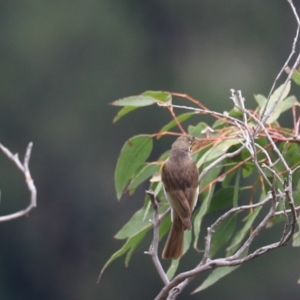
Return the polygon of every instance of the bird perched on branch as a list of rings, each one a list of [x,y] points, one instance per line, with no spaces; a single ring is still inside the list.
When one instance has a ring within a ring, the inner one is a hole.
[[[162,168],[161,176],[166,197],[171,207],[171,212],[172,226],[165,246],[162,255],[163,259],[178,259],[183,255],[184,231],[192,229],[192,221],[191,223],[192,212],[197,202],[199,190],[198,180],[199,174],[197,167],[191,156],[191,145],[194,138],[187,135],[182,135],[172,145],[171,151],[169,156]]]

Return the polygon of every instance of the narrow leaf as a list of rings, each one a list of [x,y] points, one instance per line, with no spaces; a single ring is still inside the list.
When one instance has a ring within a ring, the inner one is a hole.
[[[229,274],[238,268],[240,265],[231,267],[224,266],[226,267],[221,267],[214,269],[202,284],[196,289],[192,292],[192,294],[197,293],[209,287],[214,284],[222,278]]]
[[[113,261],[121,256],[131,249],[132,247],[136,247],[141,241],[144,237],[147,231],[145,230],[140,232],[134,236],[128,239],[121,249],[115,252],[105,264],[102,269],[98,278],[98,282],[99,282],[101,278],[103,273],[105,270]]]
[[[277,103],[277,105],[285,99],[289,93],[291,85],[290,81],[286,86],[284,90],[283,91],[284,85],[285,84],[283,84],[277,88],[271,96],[268,102],[267,102],[261,107],[260,112],[260,116],[263,113],[265,105],[267,104],[266,110],[265,111],[265,115],[270,115],[266,122],[268,124],[274,123],[273,122],[277,119],[280,114],[280,112],[278,116],[278,110],[276,110],[274,109],[271,113],[270,111],[275,103],[277,102]],[[279,97],[281,94],[281,98],[279,99]]]
[[[300,218],[297,219],[298,231],[293,235],[293,239],[292,246],[295,247],[299,247],[300,245]]]
[[[204,136],[203,131],[204,130],[209,127],[208,126],[206,123],[202,122],[199,123],[195,126],[189,125],[188,128],[188,133],[193,136],[200,138]]]
[[[177,122],[174,120],[171,121],[160,129],[160,132],[164,132],[168,131],[177,125]],[[177,120],[181,123],[186,120],[187,120],[192,116],[196,114],[194,113],[185,113],[177,116]]]
[[[120,154],[115,171],[115,186],[118,200],[120,199],[125,188],[128,184],[129,180],[133,178],[137,170],[145,161],[149,156],[152,150],[153,143],[151,135],[140,135],[133,137],[126,142],[125,143]]]
[[[139,232],[143,230],[151,228],[151,224],[148,219],[151,219],[153,214],[150,210],[145,218],[144,213],[145,208],[143,207],[134,214],[131,218],[118,232],[114,237],[117,239],[124,239],[129,238],[135,235]]]
[[[260,94],[256,94],[258,95],[254,95],[254,97],[259,106],[259,108],[261,108],[266,104],[267,100],[268,99],[264,96]]]
[[[210,255],[211,257],[215,255],[220,248],[227,243],[232,236],[234,232],[236,224],[236,215],[231,215],[224,220],[223,220],[221,224],[218,225],[212,237],[211,242]]]
[[[111,102],[110,104],[114,106],[132,106],[139,107],[148,106],[153,104],[157,102],[153,97],[149,96],[137,95],[139,96],[132,96],[128,97],[118,100]]]
[[[231,244],[227,249],[227,254],[228,256],[232,254],[237,250],[247,234],[249,234],[250,229],[257,216],[261,209],[261,207],[257,207],[253,212],[249,214],[249,217],[248,217],[246,222],[243,227],[235,235]]]
[[[128,186],[129,194],[132,195],[137,187],[143,182],[152,176],[159,171],[160,167],[160,165],[156,163],[147,163],[132,180]]]
[[[215,184],[211,184],[221,171],[223,164],[221,163],[214,168],[209,171],[201,181],[199,185],[200,191],[205,190],[201,193],[199,197],[202,199],[202,203],[200,209],[194,213],[194,219],[193,224],[194,224],[193,228],[195,240],[194,241],[194,248],[197,249],[197,246],[203,218],[206,214],[210,206],[211,199],[213,195],[215,187]]]
[[[209,213],[214,211],[217,210],[224,209],[233,205],[234,189],[233,187],[226,187],[228,188],[223,188],[218,190],[212,197],[210,206],[207,212]]]
[[[222,278],[229,274],[238,268],[241,265],[236,265],[238,266],[229,266],[219,267],[213,270],[205,280],[197,289],[192,292],[192,294],[199,292],[205,289],[214,284]],[[249,250],[245,250],[242,255],[242,257],[245,257],[247,255],[248,251]]]
[[[151,97],[155,99],[157,103],[158,102],[162,102],[166,104],[168,104],[172,103],[172,97],[170,93],[169,92],[159,91],[145,91],[142,95],[147,97]]]
[[[292,78],[293,81],[298,85],[300,85],[300,72],[297,70],[296,69],[293,73]]]
[[[240,180],[241,174],[240,176],[241,172],[239,168],[237,171],[237,173],[235,179],[234,192],[233,203],[233,207],[237,207],[238,205],[238,201],[240,189]]]
[[[215,159],[226,153],[229,148],[234,145],[239,144],[240,144],[239,140],[236,138],[232,138],[234,139],[230,139],[224,140],[212,148],[206,158],[206,161],[210,161]]]
[[[295,96],[291,96],[279,102],[278,104],[275,108],[267,121],[267,124],[270,124],[276,121],[283,112],[298,104],[298,102]]]
[[[115,123],[119,120],[124,116],[130,112],[138,108],[137,106],[126,106],[124,107],[120,110],[119,111],[115,117],[114,116],[113,123]]]
[[[166,273],[167,276],[170,281],[173,278],[176,271],[179,265],[179,263],[180,259],[175,259],[177,260],[172,260],[170,265]]]

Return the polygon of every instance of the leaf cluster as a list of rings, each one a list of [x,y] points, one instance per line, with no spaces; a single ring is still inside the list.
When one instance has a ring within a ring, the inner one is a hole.
[[[164,153],[155,161],[147,161],[153,149],[153,140],[168,135],[176,136],[187,133],[194,136],[193,157],[199,169],[200,177],[199,185],[200,193],[198,204],[193,214],[193,232],[187,231],[185,237],[184,252],[192,248],[199,252],[199,261],[202,256],[204,245],[202,234],[204,217],[221,215],[225,211],[245,205],[260,203],[272,189],[284,190],[284,183],[289,175],[287,167],[279,158],[270,139],[276,144],[289,168],[294,171],[292,175],[293,195],[296,207],[300,205],[299,188],[300,165],[298,131],[297,108],[299,104],[295,96],[289,96],[291,84],[290,82],[275,89],[269,98],[259,94],[254,96],[257,103],[255,110],[248,110],[248,114],[233,100],[234,106],[231,111],[222,113],[211,111],[197,100],[187,95],[160,91],[147,91],[141,94],[114,101],[111,105],[122,107],[114,119],[114,123],[134,110],[145,106],[156,105],[170,111],[171,121],[153,134],[141,134],[128,139],[121,150],[115,170],[115,184],[117,199],[121,198],[124,192],[133,195],[136,189],[145,181],[149,181],[149,189],[153,191],[159,202],[159,215],[164,214],[169,207],[163,193],[160,170],[169,152]],[[236,211],[220,221],[213,232],[208,255],[210,259],[220,255],[228,257],[237,251],[249,236],[260,219],[262,206],[256,208]],[[149,221],[154,215],[150,200],[147,195],[143,205],[114,237],[118,239],[126,239],[125,244],[107,261],[100,274],[118,257],[125,256],[125,266],[129,264],[132,255],[140,243],[153,226]],[[216,268],[196,290],[197,292],[207,288],[239,266]],[[276,208],[277,212],[268,222],[268,227],[278,224],[285,224],[286,215],[279,213],[286,210],[288,200],[284,197]],[[259,129],[253,141],[254,149],[250,152],[245,132],[253,133],[258,128],[259,122],[265,117],[264,127],[266,131]],[[294,128],[290,129],[281,127],[278,118],[287,111],[294,120]],[[159,239],[163,238],[171,226],[170,216],[162,220],[159,229]],[[167,274],[170,280],[174,275],[179,264],[178,260],[171,263]],[[183,98],[192,106],[176,106],[173,101],[178,97]],[[209,114],[212,118],[211,125],[201,121],[201,114]],[[300,232],[298,228],[293,241],[294,246],[300,246]],[[187,121],[191,123],[184,129],[183,123]],[[248,248],[240,256],[247,256]],[[176,113],[183,109],[189,112]]]

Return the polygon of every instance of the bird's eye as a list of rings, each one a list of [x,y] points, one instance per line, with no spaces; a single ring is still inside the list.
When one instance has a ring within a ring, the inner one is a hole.
[[[192,145],[195,139],[194,135],[193,137],[192,135],[189,139],[189,144]]]

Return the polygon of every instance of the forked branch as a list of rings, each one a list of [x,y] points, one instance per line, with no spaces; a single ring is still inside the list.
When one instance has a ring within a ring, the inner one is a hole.
[[[0,222],[4,222],[12,220],[28,215],[28,214],[32,209],[36,207],[36,199],[37,191],[30,173],[29,164],[33,144],[34,143],[30,142],[26,150],[23,163],[20,160],[18,154],[14,154],[7,148],[0,143],[0,148],[5,155],[11,160],[14,162],[14,163],[18,168],[24,175],[27,186],[30,193],[30,202],[28,206],[24,209],[14,213],[8,215],[2,216],[0,216]]]

